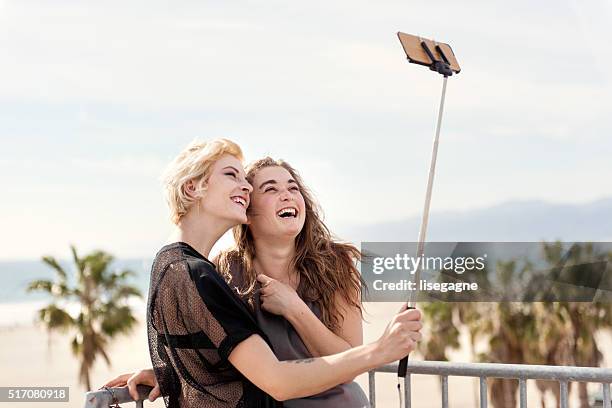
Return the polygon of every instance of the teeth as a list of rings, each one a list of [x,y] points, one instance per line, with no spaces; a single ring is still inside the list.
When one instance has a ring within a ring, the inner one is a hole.
[[[295,216],[297,212],[298,211],[294,208],[291,208],[287,207],[289,208],[284,208],[280,210],[277,212],[277,216],[282,216],[286,214],[288,214],[292,216]]]
[[[232,200],[237,203],[241,205],[246,207],[246,200],[241,197],[232,197]]]

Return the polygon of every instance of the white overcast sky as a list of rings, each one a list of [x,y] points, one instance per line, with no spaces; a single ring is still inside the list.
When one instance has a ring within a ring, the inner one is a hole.
[[[480,1],[204,1],[54,1],[0,0],[0,259],[36,258],[43,254],[66,255],[69,242],[85,249],[101,247],[119,256],[151,256],[170,231],[157,177],[165,164],[193,138],[227,137],[241,143],[249,161],[267,154],[287,160],[299,169],[320,200],[331,227],[400,219],[420,213],[442,78],[420,66],[408,64],[395,34],[399,30],[451,43],[464,71],[449,79],[432,211],[479,208],[511,200],[535,199],[556,202],[586,202],[611,195],[612,155],[612,113],[610,71],[612,64],[612,1]]]

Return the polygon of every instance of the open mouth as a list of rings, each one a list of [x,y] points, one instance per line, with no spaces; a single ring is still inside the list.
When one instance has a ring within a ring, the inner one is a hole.
[[[296,218],[298,213],[297,209],[293,207],[286,207],[281,209],[275,214],[279,217],[284,218]]]
[[[246,199],[240,196],[233,196],[235,197],[231,197],[231,200],[236,203],[242,206],[242,207],[246,209],[247,205]]]

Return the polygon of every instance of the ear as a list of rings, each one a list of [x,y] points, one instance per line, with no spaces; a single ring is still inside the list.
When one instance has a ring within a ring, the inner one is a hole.
[[[191,198],[196,198],[196,185],[195,181],[192,179],[185,183],[183,188],[186,195],[190,197]]]
[[[206,190],[207,186],[208,180],[201,180],[191,179],[185,183],[184,188],[185,193],[192,199],[197,199],[203,197],[202,190]]]

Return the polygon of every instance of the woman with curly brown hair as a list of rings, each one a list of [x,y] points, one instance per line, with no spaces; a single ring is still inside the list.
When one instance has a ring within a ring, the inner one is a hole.
[[[335,241],[322,220],[320,209],[299,175],[288,163],[267,157],[248,165],[246,178],[253,187],[250,206],[247,210],[248,223],[234,227],[235,248],[223,252],[217,260],[218,269],[254,311],[259,326],[268,337],[279,360],[301,359],[334,354],[362,345],[361,277],[354,263],[360,259],[360,251],[352,245]],[[356,382],[346,382],[322,393],[307,397],[285,401],[285,407],[361,407],[369,405],[366,396]]]

